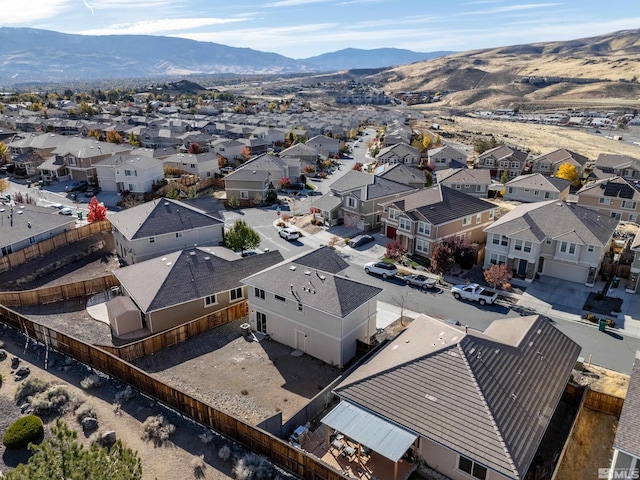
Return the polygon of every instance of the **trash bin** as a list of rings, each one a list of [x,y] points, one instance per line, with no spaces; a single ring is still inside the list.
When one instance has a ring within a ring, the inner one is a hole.
[[[600,319],[599,322],[599,331],[603,332],[607,330],[606,329],[607,324],[606,319]]]
[[[77,211],[77,216],[79,220],[82,220],[83,218],[83,212],[79,211],[78,213]]]
[[[617,288],[618,287],[620,282],[620,278],[618,277],[614,277],[612,280],[612,286],[613,288]]]

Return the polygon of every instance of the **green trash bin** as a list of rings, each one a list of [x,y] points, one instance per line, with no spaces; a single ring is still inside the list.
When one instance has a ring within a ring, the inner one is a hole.
[[[607,324],[606,319],[600,319],[599,322],[599,331],[603,332],[607,330],[606,329]]]
[[[79,220],[82,220],[83,218],[83,212],[79,211],[78,213],[77,211],[77,216]]]
[[[618,287],[620,282],[620,278],[618,277],[614,277],[612,280],[612,286],[613,288],[617,288]]]

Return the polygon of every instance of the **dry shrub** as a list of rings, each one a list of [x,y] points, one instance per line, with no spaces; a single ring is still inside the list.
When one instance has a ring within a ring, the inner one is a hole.
[[[154,416],[148,416],[143,425],[143,432],[142,439],[148,441],[153,441],[155,446],[160,446],[164,445],[175,431],[175,426],[166,421],[163,415],[158,415]]]
[[[132,388],[128,385],[126,388],[120,391],[115,394],[115,403],[120,404],[122,404],[128,402],[134,396],[134,392]]]
[[[203,455],[193,457],[191,461],[191,465],[193,469],[194,477],[197,478],[204,478],[204,471],[206,467],[206,464],[204,460],[204,455]]]
[[[36,394],[46,391],[51,384],[46,381],[38,378],[32,377],[34,378],[29,378],[22,382],[18,387],[15,394],[15,400],[17,405],[20,405]]]
[[[80,381],[80,385],[83,389],[87,390],[100,387],[101,385],[101,381],[99,376],[95,374],[93,374],[86,377]]]
[[[225,445],[224,445],[219,449],[218,454],[218,456],[221,460],[226,462],[230,459],[231,455],[231,450],[229,446]]]
[[[267,458],[250,453],[248,453],[238,459],[233,469],[233,473],[236,479],[240,480],[265,479],[273,477],[275,470],[273,466]]]
[[[78,406],[75,411],[75,415],[78,423],[82,423],[85,418],[97,418],[96,414],[91,405],[86,402],[84,402]]]
[[[45,415],[57,416],[63,414],[72,403],[73,399],[65,385],[55,385],[42,392],[37,393],[30,398],[31,411],[39,416],[47,416]]]

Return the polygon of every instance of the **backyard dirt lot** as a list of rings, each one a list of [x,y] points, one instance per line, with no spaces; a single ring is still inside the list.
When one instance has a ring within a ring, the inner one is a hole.
[[[260,341],[249,341],[240,335],[241,319],[203,334],[150,356],[139,359],[134,363],[157,378],[221,410],[253,425],[281,411],[284,422],[300,409],[324,387],[339,376],[340,370],[307,355],[292,355],[294,350],[276,342],[264,339]]]

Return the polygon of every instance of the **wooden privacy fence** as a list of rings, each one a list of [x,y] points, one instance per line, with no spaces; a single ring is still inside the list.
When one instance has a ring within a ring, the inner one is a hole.
[[[155,379],[146,373],[113,354],[47,327],[36,323],[0,304],[0,321],[24,333],[29,337],[47,345],[128,385],[185,415],[200,424],[210,428],[243,445],[255,452],[270,458],[274,464],[291,473],[306,480],[347,480],[348,478],[327,464],[257,427],[247,424],[242,421]]]
[[[594,410],[613,415],[619,418],[621,413],[624,402],[624,398],[622,398],[588,389],[583,406]]]
[[[2,257],[0,257],[0,273],[7,271],[12,268],[27,262],[32,259],[43,255],[55,249],[80,240],[97,233],[111,230],[111,223],[107,220],[103,220],[87,224],[77,228],[72,229],[51,238],[36,243],[18,251]]]
[[[43,288],[11,292],[0,292],[0,305],[9,306],[20,306],[44,304],[61,301],[76,297],[85,297],[103,291],[120,284],[116,277],[112,273],[101,277]]]
[[[224,309],[193,320],[189,322],[138,341],[120,347],[99,345],[100,348],[113,354],[126,361],[131,361],[136,359],[156,352],[174,345],[185,341],[190,338],[215,328],[243,317],[248,314],[248,303],[245,301],[230,306]]]

